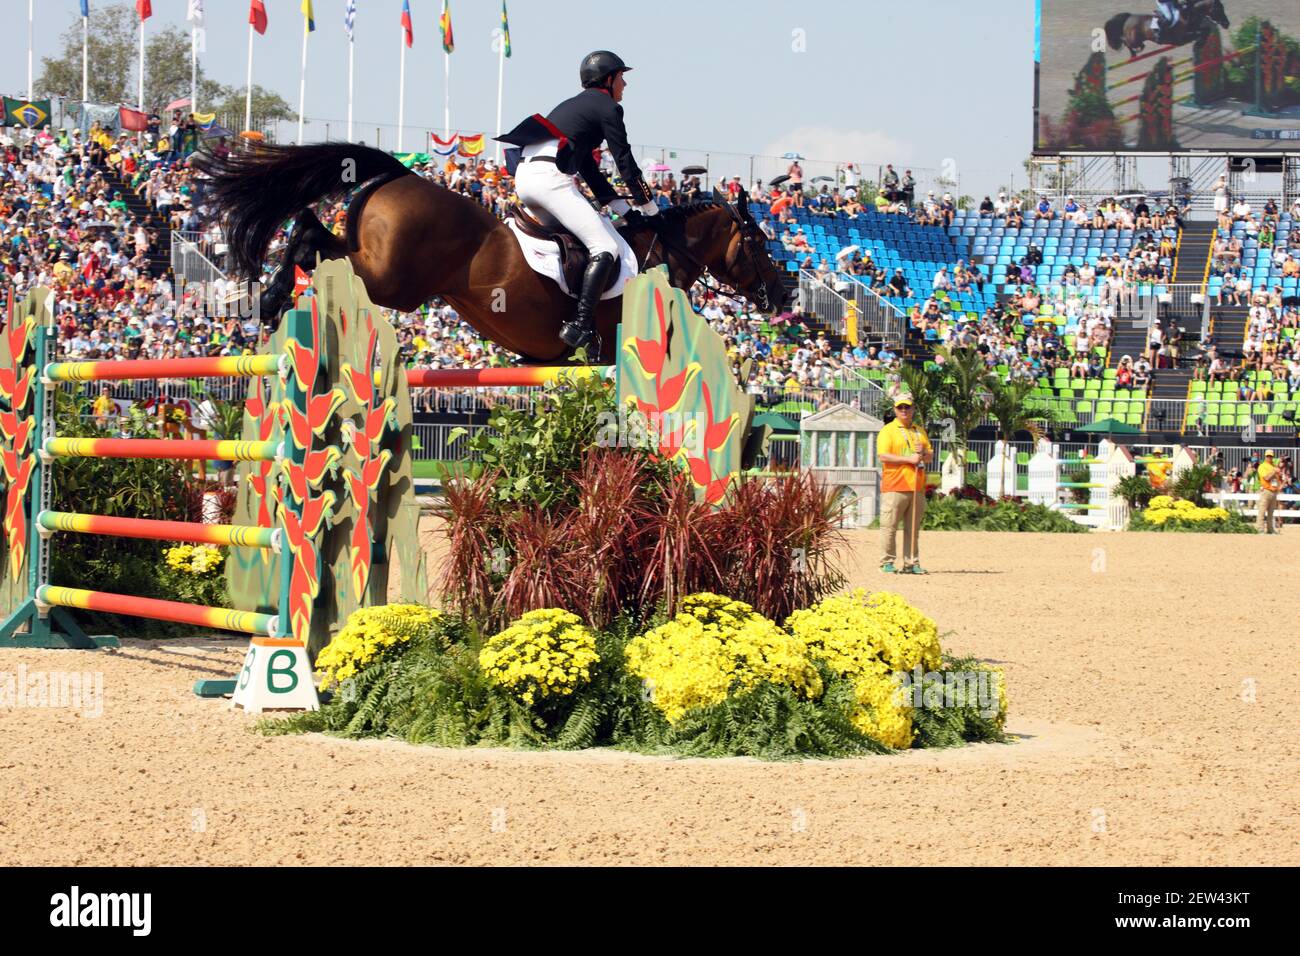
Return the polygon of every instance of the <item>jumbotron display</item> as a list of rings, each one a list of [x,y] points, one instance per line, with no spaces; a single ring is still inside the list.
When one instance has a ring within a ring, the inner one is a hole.
[[[1215,149],[1234,153],[1300,152],[1300,1],[1286,0],[1037,0],[1035,67],[1035,153],[1091,150],[1157,152]]]

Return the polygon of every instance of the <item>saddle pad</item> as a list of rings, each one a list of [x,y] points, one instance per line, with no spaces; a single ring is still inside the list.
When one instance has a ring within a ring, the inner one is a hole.
[[[513,220],[506,223],[519,243],[525,259],[535,272],[554,281],[565,294],[576,299],[577,292],[569,289],[562,273],[558,246],[554,241],[537,239],[522,232]],[[633,249],[619,236],[620,256],[619,276],[601,296],[601,300],[621,297],[624,285],[637,274],[637,262]]]

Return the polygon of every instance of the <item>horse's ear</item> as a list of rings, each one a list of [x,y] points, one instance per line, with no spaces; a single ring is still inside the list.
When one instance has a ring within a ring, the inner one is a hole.
[[[713,195],[716,200],[723,202],[728,201],[728,196],[716,183],[713,189]]]
[[[747,206],[749,195],[746,189],[742,186],[739,191],[737,202],[743,208],[747,208]]]

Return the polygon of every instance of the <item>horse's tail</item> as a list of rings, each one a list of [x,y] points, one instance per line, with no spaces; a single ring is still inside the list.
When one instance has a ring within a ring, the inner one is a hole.
[[[281,225],[312,204],[340,196],[378,174],[409,172],[397,159],[377,149],[346,143],[324,143],[304,146],[265,145],[220,159],[210,154],[195,155],[194,165],[209,177],[204,201],[223,219],[232,261],[238,274],[255,279],[260,275],[267,247]]]
[[[1109,47],[1113,50],[1119,50],[1123,44],[1123,36],[1128,14],[1124,13],[1118,13],[1106,21],[1104,29]]]

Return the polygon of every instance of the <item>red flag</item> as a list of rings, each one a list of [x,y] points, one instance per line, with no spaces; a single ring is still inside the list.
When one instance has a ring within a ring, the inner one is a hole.
[[[301,295],[305,290],[311,286],[311,277],[300,267],[295,265],[294,270],[295,274],[294,291],[295,296]]]
[[[147,115],[143,112],[122,107],[119,110],[119,116],[121,128],[127,131],[144,131],[148,128]]]
[[[136,7],[139,17],[142,22],[152,16],[151,0],[136,0]]]
[[[265,34],[267,27],[267,13],[263,0],[251,0],[250,6],[249,19],[248,21],[259,34]]]

